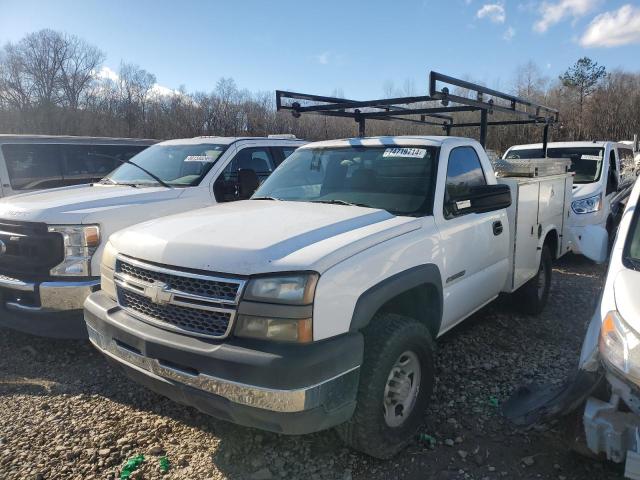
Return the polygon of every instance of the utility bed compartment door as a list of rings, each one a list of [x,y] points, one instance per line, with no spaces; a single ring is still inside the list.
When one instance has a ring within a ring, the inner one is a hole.
[[[562,225],[562,218],[564,210],[565,194],[565,177],[551,180],[547,180],[540,182],[540,188],[539,223],[545,225],[549,223],[557,225]]]
[[[538,204],[540,184],[536,183],[526,183],[517,185],[518,196],[516,200],[517,204],[515,234],[515,249],[513,263],[514,267],[513,272],[513,279],[512,290],[516,290],[534,276],[535,276],[539,267],[538,236]]]

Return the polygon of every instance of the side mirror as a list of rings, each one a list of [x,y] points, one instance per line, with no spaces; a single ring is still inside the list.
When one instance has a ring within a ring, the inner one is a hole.
[[[511,205],[511,188],[507,185],[499,184],[493,185],[472,186],[466,193],[454,196],[448,201],[448,211],[454,216],[470,213],[482,213],[507,208]]]
[[[238,172],[238,199],[246,199],[250,198],[257,189],[259,185],[259,179],[256,173],[253,169],[239,169]]]

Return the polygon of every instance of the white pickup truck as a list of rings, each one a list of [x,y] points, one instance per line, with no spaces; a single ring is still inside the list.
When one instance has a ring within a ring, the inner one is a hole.
[[[193,211],[140,224],[112,235],[102,258],[102,290],[89,296],[84,307],[90,342],[136,381],[179,402],[232,422],[288,434],[302,434],[336,426],[346,444],[379,458],[390,457],[410,441],[421,423],[434,382],[434,340],[506,291],[520,296],[519,305],[530,314],[542,311],[549,292],[552,259],[563,252],[562,237],[573,175],[567,173],[544,177],[497,179],[482,146],[473,139],[450,137],[378,137],[317,142],[301,147],[270,176],[250,200]]]
[[[121,166],[97,183],[65,187],[13,196],[0,201],[0,325],[43,336],[86,338],[86,330],[82,314],[82,306],[87,296],[99,288],[100,259],[107,237],[120,229],[146,220],[208,206],[216,203],[249,198],[261,180],[267,177],[288,155],[305,142],[279,136],[273,138],[223,137],[204,137],[172,140],[159,143],[143,151],[129,160],[121,159],[105,149],[91,152],[96,161],[122,162]]]

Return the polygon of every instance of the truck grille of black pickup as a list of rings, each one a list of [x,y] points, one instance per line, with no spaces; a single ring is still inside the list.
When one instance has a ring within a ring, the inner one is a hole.
[[[215,337],[224,337],[229,327],[231,319],[231,313],[202,310],[171,305],[156,305],[147,298],[129,291],[123,290],[120,295],[121,301],[123,307],[137,312],[150,318],[162,321],[186,332],[190,332]]]
[[[239,299],[246,281],[190,272],[148,263],[126,257],[118,257],[114,278],[117,288],[119,304],[134,317],[162,328],[189,335],[220,339],[229,335],[236,315]]]
[[[5,247],[1,248],[4,252],[0,257],[0,274],[26,279],[41,279],[48,278],[50,270],[63,261],[64,249],[62,235],[48,231],[48,226],[44,223],[11,221],[7,220],[0,220],[0,240]]]

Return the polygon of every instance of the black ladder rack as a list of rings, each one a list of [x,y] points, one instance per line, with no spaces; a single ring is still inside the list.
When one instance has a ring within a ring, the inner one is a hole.
[[[543,138],[543,151],[546,158],[549,125],[559,122],[559,111],[532,101],[436,72],[432,70],[429,75],[429,96],[415,96],[359,101],[287,91],[276,90],[276,100],[277,110],[290,110],[294,117],[298,118],[303,114],[308,114],[352,118],[358,123],[358,136],[365,137],[366,119],[390,121],[400,121],[425,125],[440,126],[448,136],[453,128],[472,127],[480,127],[480,143],[485,146],[488,126],[539,124],[544,125]],[[457,123],[450,114],[459,112],[480,112],[480,118],[478,122]],[[496,112],[511,114],[520,118],[512,120],[489,121],[488,116]],[[451,93],[451,86],[469,91],[467,96]],[[434,106],[426,103],[440,101]],[[314,103],[303,105],[301,101]]]

